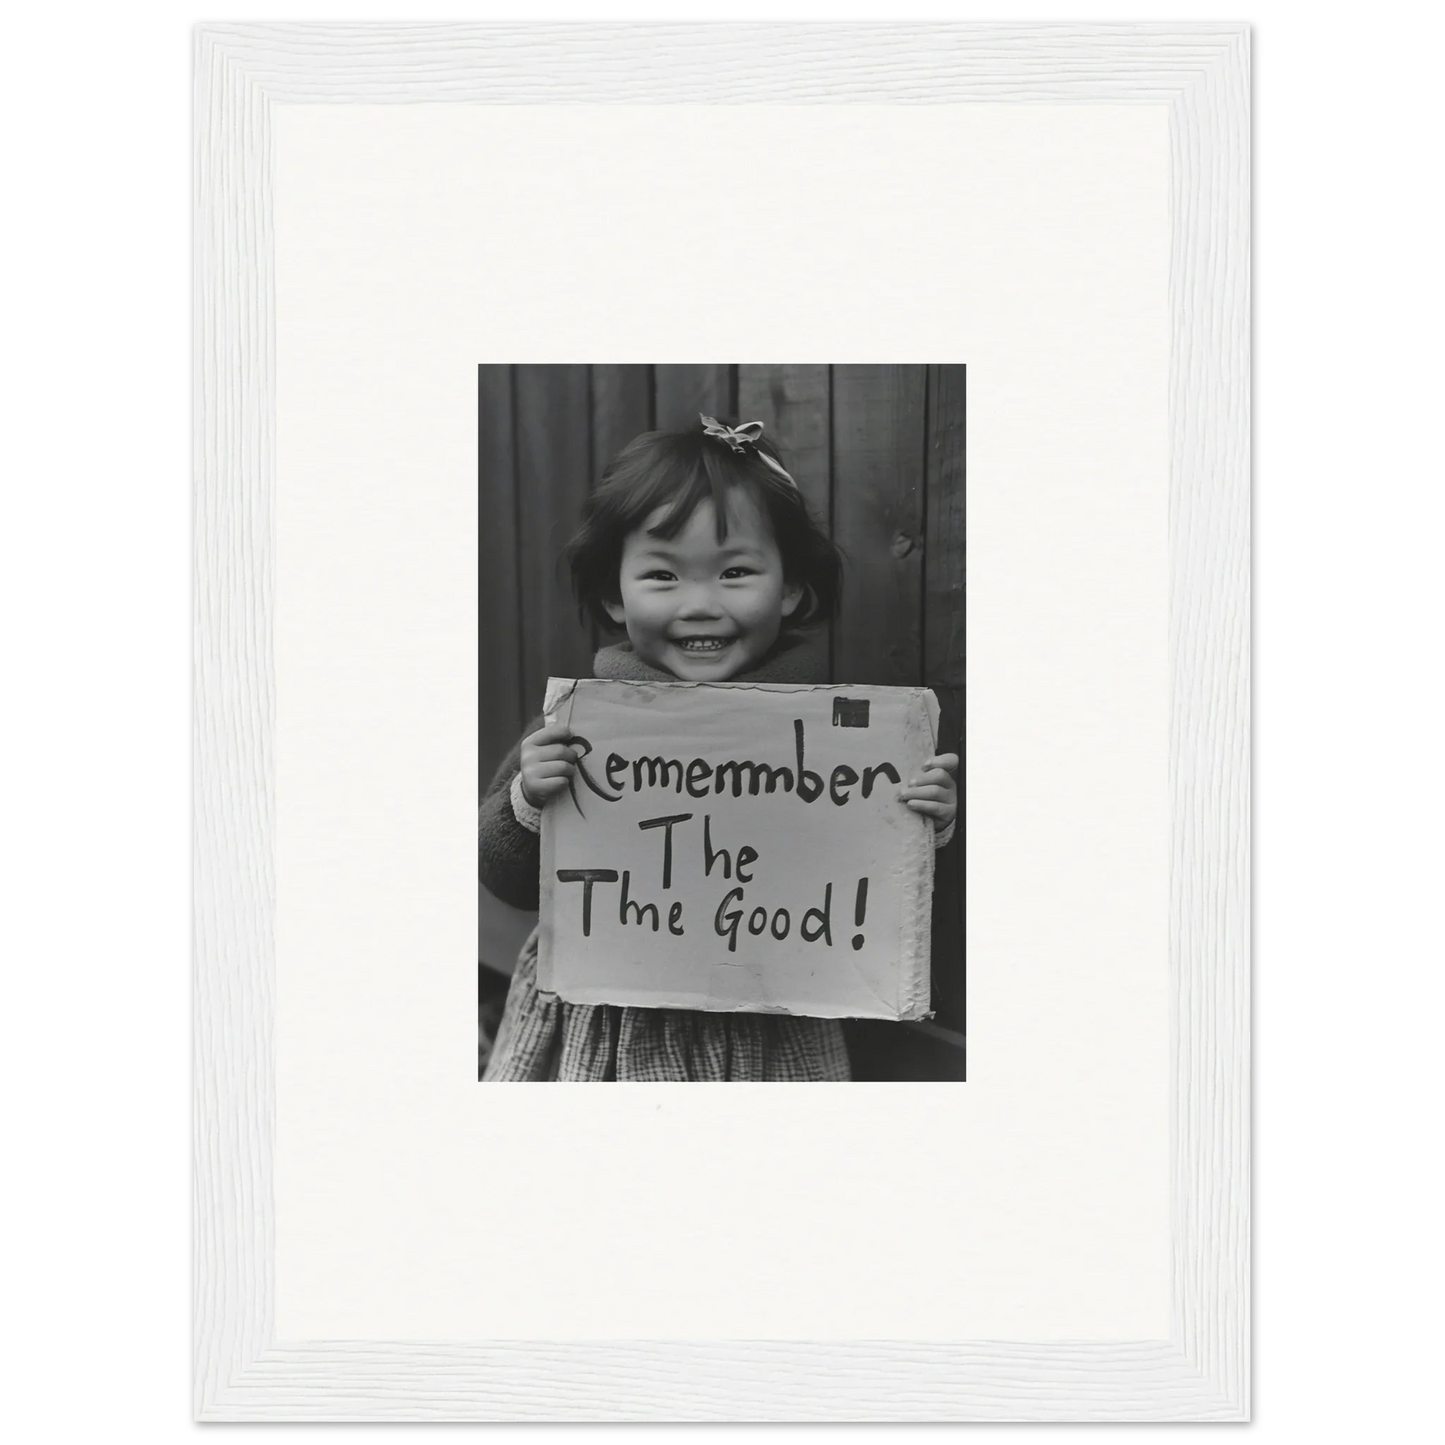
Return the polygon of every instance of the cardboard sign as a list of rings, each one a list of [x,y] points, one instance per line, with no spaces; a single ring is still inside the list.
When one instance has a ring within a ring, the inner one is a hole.
[[[896,794],[936,750],[938,708],[933,693],[921,688],[675,683],[549,679],[545,710],[548,722],[564,724],[585,749],[572,790],[549,801],[542,822],[539,986],[571,1002],[914,1020],[928,1014],[934,823],[901,803]]]

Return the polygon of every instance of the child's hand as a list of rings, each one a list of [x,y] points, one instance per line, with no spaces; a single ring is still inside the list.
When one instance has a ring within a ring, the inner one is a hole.
[[[554,796],[566,790],[576,773],[577,749],[565,742],[571,735],[568,726],[554,725],[540,729],[523,739],[520,751],[520,768],[523,795],[532,806],[540,809]]]
[[[949,753],[928,758],[919,776],[910,781],[910,785],[900,790],[899,796],[912,810],[932,817],[937,831],[943,831],[954,821],[957,809],[957,787],[954,775],[959,765],[959,756]]]

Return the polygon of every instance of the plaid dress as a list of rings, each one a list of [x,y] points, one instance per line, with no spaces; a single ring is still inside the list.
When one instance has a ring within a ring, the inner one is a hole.
[[[512,978],[501,1022],[483,1081],[765,1081],[796,1082],[849,1080],[850,1071],[842,1027],[837,1020],[778,1015],[572,1004],[537,988],[537,939],[535,930],[525,943]],[[519,744],[501,766],[484,799],[479,820],[479,852],[482,882],[516,907],[536,908],[539,861],[537,838],[516,821],[510,802],[511,781],[519,770]],[[758,668],[735,681],[816,682],[822,678],[819,654],[802,639],[784,638]],[[636,658],[628,644],[599,651],[594,670],[599,677],[668,681],[673,679]]]
[[[507,1004],[483,1081],[617,1081],[621,1082],[736,1081],[847,1081],[851,1076],[841,1025],[835,1020],[769,1014],[723,1013],[568,1003],[536,987],[537,939],[535,930],[524,946],[513,974]]]

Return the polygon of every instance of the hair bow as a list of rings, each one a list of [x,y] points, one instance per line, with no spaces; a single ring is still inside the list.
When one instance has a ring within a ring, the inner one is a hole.
[[[747,448],[796,490],[797,484],[790,474],[776,461],[758,447],[758,441],[762,434],[764,425],[760,420],[742,423],[735,427],[729,427],[713,417],[699,413],[705,435],[718,439],[741,455]]]

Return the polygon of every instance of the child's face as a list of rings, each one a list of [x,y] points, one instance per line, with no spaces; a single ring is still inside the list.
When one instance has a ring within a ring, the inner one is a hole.
[[[666,509],[658,509],[624,542],[619,571],[621,602],[605,604],[614,621],[624,625],[636,654],[643,660],[685,681],[722,681],[746,671],[760,661],[776,641],[783,619],[795,611],[803,594],[800,586],[784,582],[782,559],[765,518],[745,492],[734,490],[728,495],[728,536],[718,543],[712,501],[701,502],[678,535],[666,540],[649,535],[647,528],[660,523]]]

